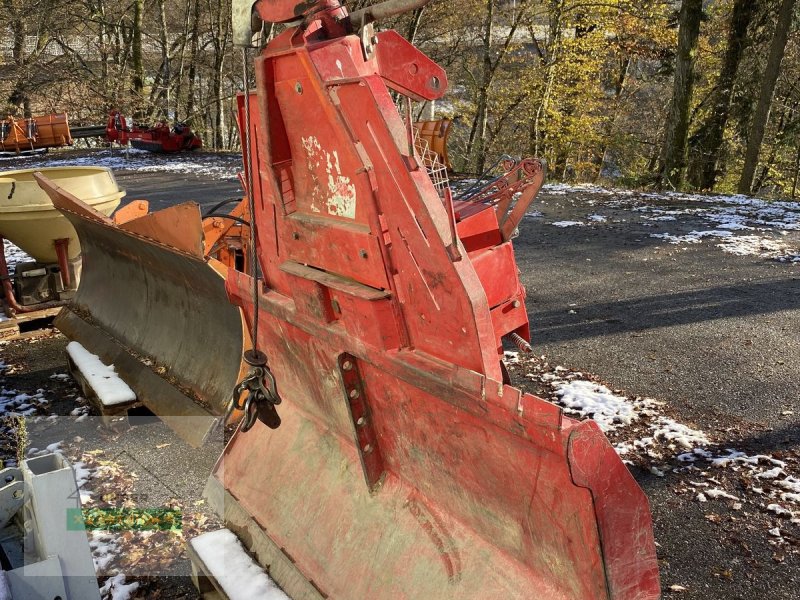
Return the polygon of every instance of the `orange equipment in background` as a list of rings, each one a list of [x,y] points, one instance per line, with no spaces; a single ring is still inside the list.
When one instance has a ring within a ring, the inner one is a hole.
[[[0,151],[11,152],[21,152],[69,145],[73,142],[66,113],[53,114],[26,118],[16,118],[9,116],[0,123]]]
[[[440,163],[446,167],[448,171],[452,171],[452,166],[449,160],[447,149],[447,142],[452,126],[452,119],[444,118],[433,121],[418,121],[413,124],[419,139],[427,143],[428,149],[438,155]]]

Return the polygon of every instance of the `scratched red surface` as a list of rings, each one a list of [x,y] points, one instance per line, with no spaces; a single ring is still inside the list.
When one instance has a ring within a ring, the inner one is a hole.
[[[497,220],[476,214],[474,223],[461,222],[461,261],[447,253],[453,227],[440,198],[409,146],[405,125],[391,98],[389,86],[418,98],[431,96],[433,75],[444,85],[437,66],[400,38],[390,35],[392,52],[366,58],[358,37],[343,35],[325,17],[304,32],[292,27],[272,41],[257,62],[257,94],[240,100],[240,110],[253,110],[251,157],[258,170],[254,190],[264,286],[260,293],[259,342],[278,383],[282,426],[274,432],[258,424],[249,433],[234,436],[215,475],[314,584],[331,598],[375,599],[498,598],[658,598],[659,583],[648,501],[597,427],[566,419],[556,406],[501,384],[499,338],[513,331],[528,336],[523,289],[519,283],[511,245],[498,237]],[[369,466],[383,470],[381,484],[371,493],[358,455],[365,439],[352,420],[340,356],[354,356],[361,377],[359,415],[367,414],[380,454]],[[252,279],[231,271],[226,284],[230,298],[253,320]]]

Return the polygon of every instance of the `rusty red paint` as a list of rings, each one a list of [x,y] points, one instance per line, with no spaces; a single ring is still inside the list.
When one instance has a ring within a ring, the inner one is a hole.
[[[272,41],[256,63],[258,96],[239,99],[239,109],[258,113],[251,130],[259,261],[264,279],[259,299],[259,343],[282,392],[282,428],[269,432],[258,422],[250,433],[236,433],[214,474],[308,578],[332,598],[406,599],[487,598],[578,598],[651,599],[660,596],[648,502],[599,430],[564,417],[557,406],[501,383],[502,337],[513,332],[529,340],[528,321],[509,234],[544,180],[542,164],[517,214],[501,190],[482,202],[454,203],[450,212],[410,150],[406,130],[386,84],[420,96],[420,89],[391,70],[391,56],[375,61],[364,55],[358,35],[333,34],[325,10],[300,29],[292,27]],[[252,278],[230,270],[226,286],[231,299],[253,323]],[[361,465],[363,445],[374,440],[381,462]],[[428,60],[409,45],[401,62],[426,65]],[[353,426],[365,410],[370,418],[369,440]],[[353,407],[349,394],[355,388],[367,404]],[[342,361],[357,364],[357,377],[351,378]],[[530,162],[518,165],[521,172],[537,166]],[[452,249],[454,219],[458,240]]]

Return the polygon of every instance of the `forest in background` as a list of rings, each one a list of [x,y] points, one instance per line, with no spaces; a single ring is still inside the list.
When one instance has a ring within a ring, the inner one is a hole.
[[[446,97],[435,105],[435,115],[455,119],[450,152],[457,171],[483,172],[505,154],[538,156],[548,161],[551,180],[612,183],[622,186],[743,193],[796,198],[800,193],[800,3],[796,0],[459,0],[434,0],[431,4],[399,19],[393,26],[449,71],[450,88]],[[73,124],[103,124],[109,110],[116,107],[146,123],[166,118],[189,123],[201,134],[208,148],[237,149],[234,97],[243,87],[242,54],[231,45],[230,0],[2,0],[5,18],[0,59],[0,90],[7,114],[20,115],[67,111]],[[347,1],[352,10],[377,1]]]

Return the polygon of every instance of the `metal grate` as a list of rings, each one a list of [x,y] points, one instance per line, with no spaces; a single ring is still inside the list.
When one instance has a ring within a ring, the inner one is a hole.
[[[445,188],[449,187],[449,179],[446,166],[441,161],[438,154],[430,149],[427,141],[420,136],[419,128],[414,127],[414,145],[417,156],[425,168],[439,195],[443,197]]]

